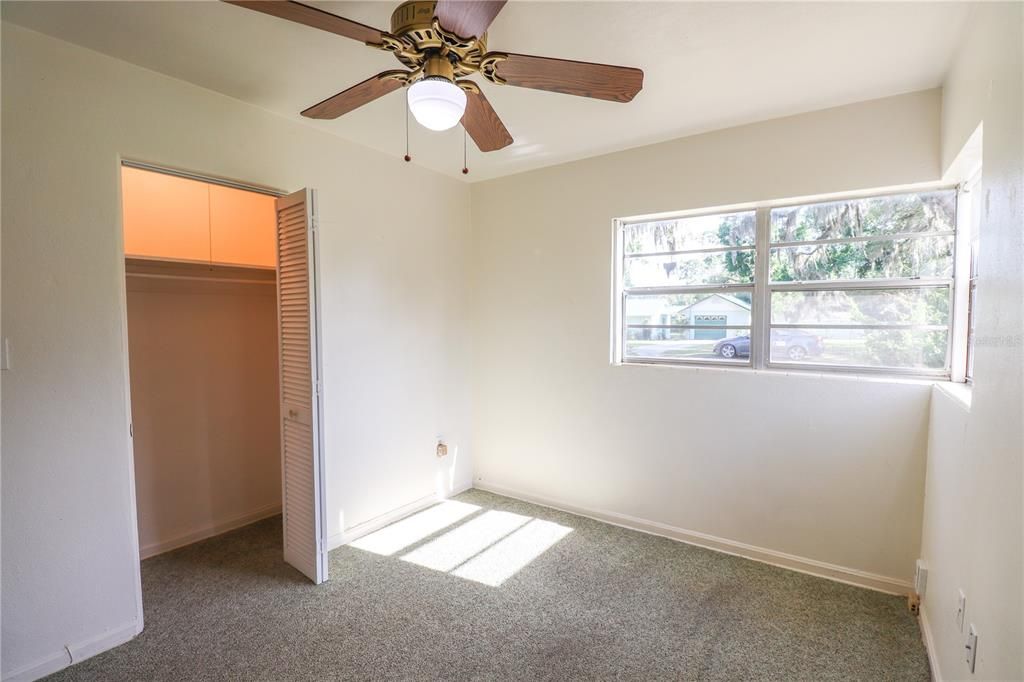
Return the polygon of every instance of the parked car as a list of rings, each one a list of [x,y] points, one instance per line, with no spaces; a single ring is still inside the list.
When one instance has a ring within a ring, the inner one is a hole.
[[[726,359],[732,359],[738,357],[748,357],[750,353],[750,334],[722,339],[716,343],[713,349],[714,353]]]
[[[777,357],[783,353],[788,360],[797,361],[820,355],[824,352],[824,340],[821,336],[811,335],[801,330],[773,330],[772,337],[772,358]],[[713,348],[713,353],[725,359],[732,359],[738,357],[749,357],[750,351],[750,336],[748,334],[719,340]]]

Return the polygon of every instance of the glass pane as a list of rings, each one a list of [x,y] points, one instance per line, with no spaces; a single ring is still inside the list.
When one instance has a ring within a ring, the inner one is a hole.
[[[749,363],[750,347],[750,330],[736,329],[728,330],[710,325],[706,327],[682,329],[656,328],[627,328],[624,356],[628,359],[650,359],[700,361],[711,360],[735,362],[740,365]]]
[[[839,201],[773,209],[770,216],[772,242],[801,241],[866,236],[953,230],[955,223],[955,190],[942,190],[915,194],[907,194]]]
[[[947,325],[949,317],[949,290],[946,286],[910,289],[835,290],[819,291],[776,291],[771,294],[771,323],[776,324],[795,324],[811,326],[825,324],[876,325],[894,324],[933,325]]]
[[[624,260],[623,281],[625,288],[635,287],[732,284],[752,283],[755,258],[754,250],[705,254],[696,254],[631,257]]]
[[[735,213],[673,219],[626,225],[624,229],[625,254],[664,252],[732,246],[753,246],[755,241],[755,220],[753,211]]]
[[[772,281],[806,281],[925,277],[950,278],[953,272],[953,236],[831,244],[807,245],[792,247],[775,247],[770,250],[770,276]]]
[[[945,367],[947,347],[947,331],[872,329],[817,329],[810,327],[798,329],[773,329],[771,333],[771,362],[843,366],[853,366],[940,370]]]
[[[705,324],[747,326],[751,324],[751,293],[746,291],[733,294],[720,293],[688,294],[627,295],[623,312],[626,325],[688,325]]]

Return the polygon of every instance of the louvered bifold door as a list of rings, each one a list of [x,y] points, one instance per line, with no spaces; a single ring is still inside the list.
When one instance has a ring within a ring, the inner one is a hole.
[[[323,538],[323,470],[320,393],[319,328],[318,324],[315,195],[311,190],[304,190],[277,199],[278,285],[282,459],[282,490],[284,560],[317,583],[327,580],[327,564]]]

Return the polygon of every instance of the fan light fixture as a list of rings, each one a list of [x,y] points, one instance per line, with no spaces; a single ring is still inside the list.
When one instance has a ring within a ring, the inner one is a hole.
[[[410,110],[419,124],[430,130],[445,131],[461,123],[467,136],[483,152],[493,152],[511,146],[514,139],[472,77],[500,86],[513,86],[620,103],[630,102],[643,86],[644,73],[636,68],[488,50],[487,30],[508,0],[404,0],[391,14],[391,31],[380,30],[304,3],[310,0],[223,0],[228,3],[359,42],[364,45],[393,54],[402,67],[378,73],[301,111],[303,117],[331,121],[397,90],[407,89],[406,123]],[[572,36],[558,30],[558,44],[571,51],[575,42]],[[592,33],[589,26],[572,26],[587,36]]]
[[[460,122],[465,111],[467,99],[466,93],[450,80],[442,76],[427,76],[412,84],[408,91],[408,106],[418,123],[431,130],[443,131],[454,127]]]

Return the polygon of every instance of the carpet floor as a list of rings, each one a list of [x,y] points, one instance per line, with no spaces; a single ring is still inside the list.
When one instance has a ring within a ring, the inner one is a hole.
[[[473,490],[330,553],[330,581],[316,587],[282,561],[280,516],[142,562],[145,629],[135,640],[52,675],[51,680],[636,680],[930,680],[930,672],[918,625],[901,598],[797,573],[498,496]]]

